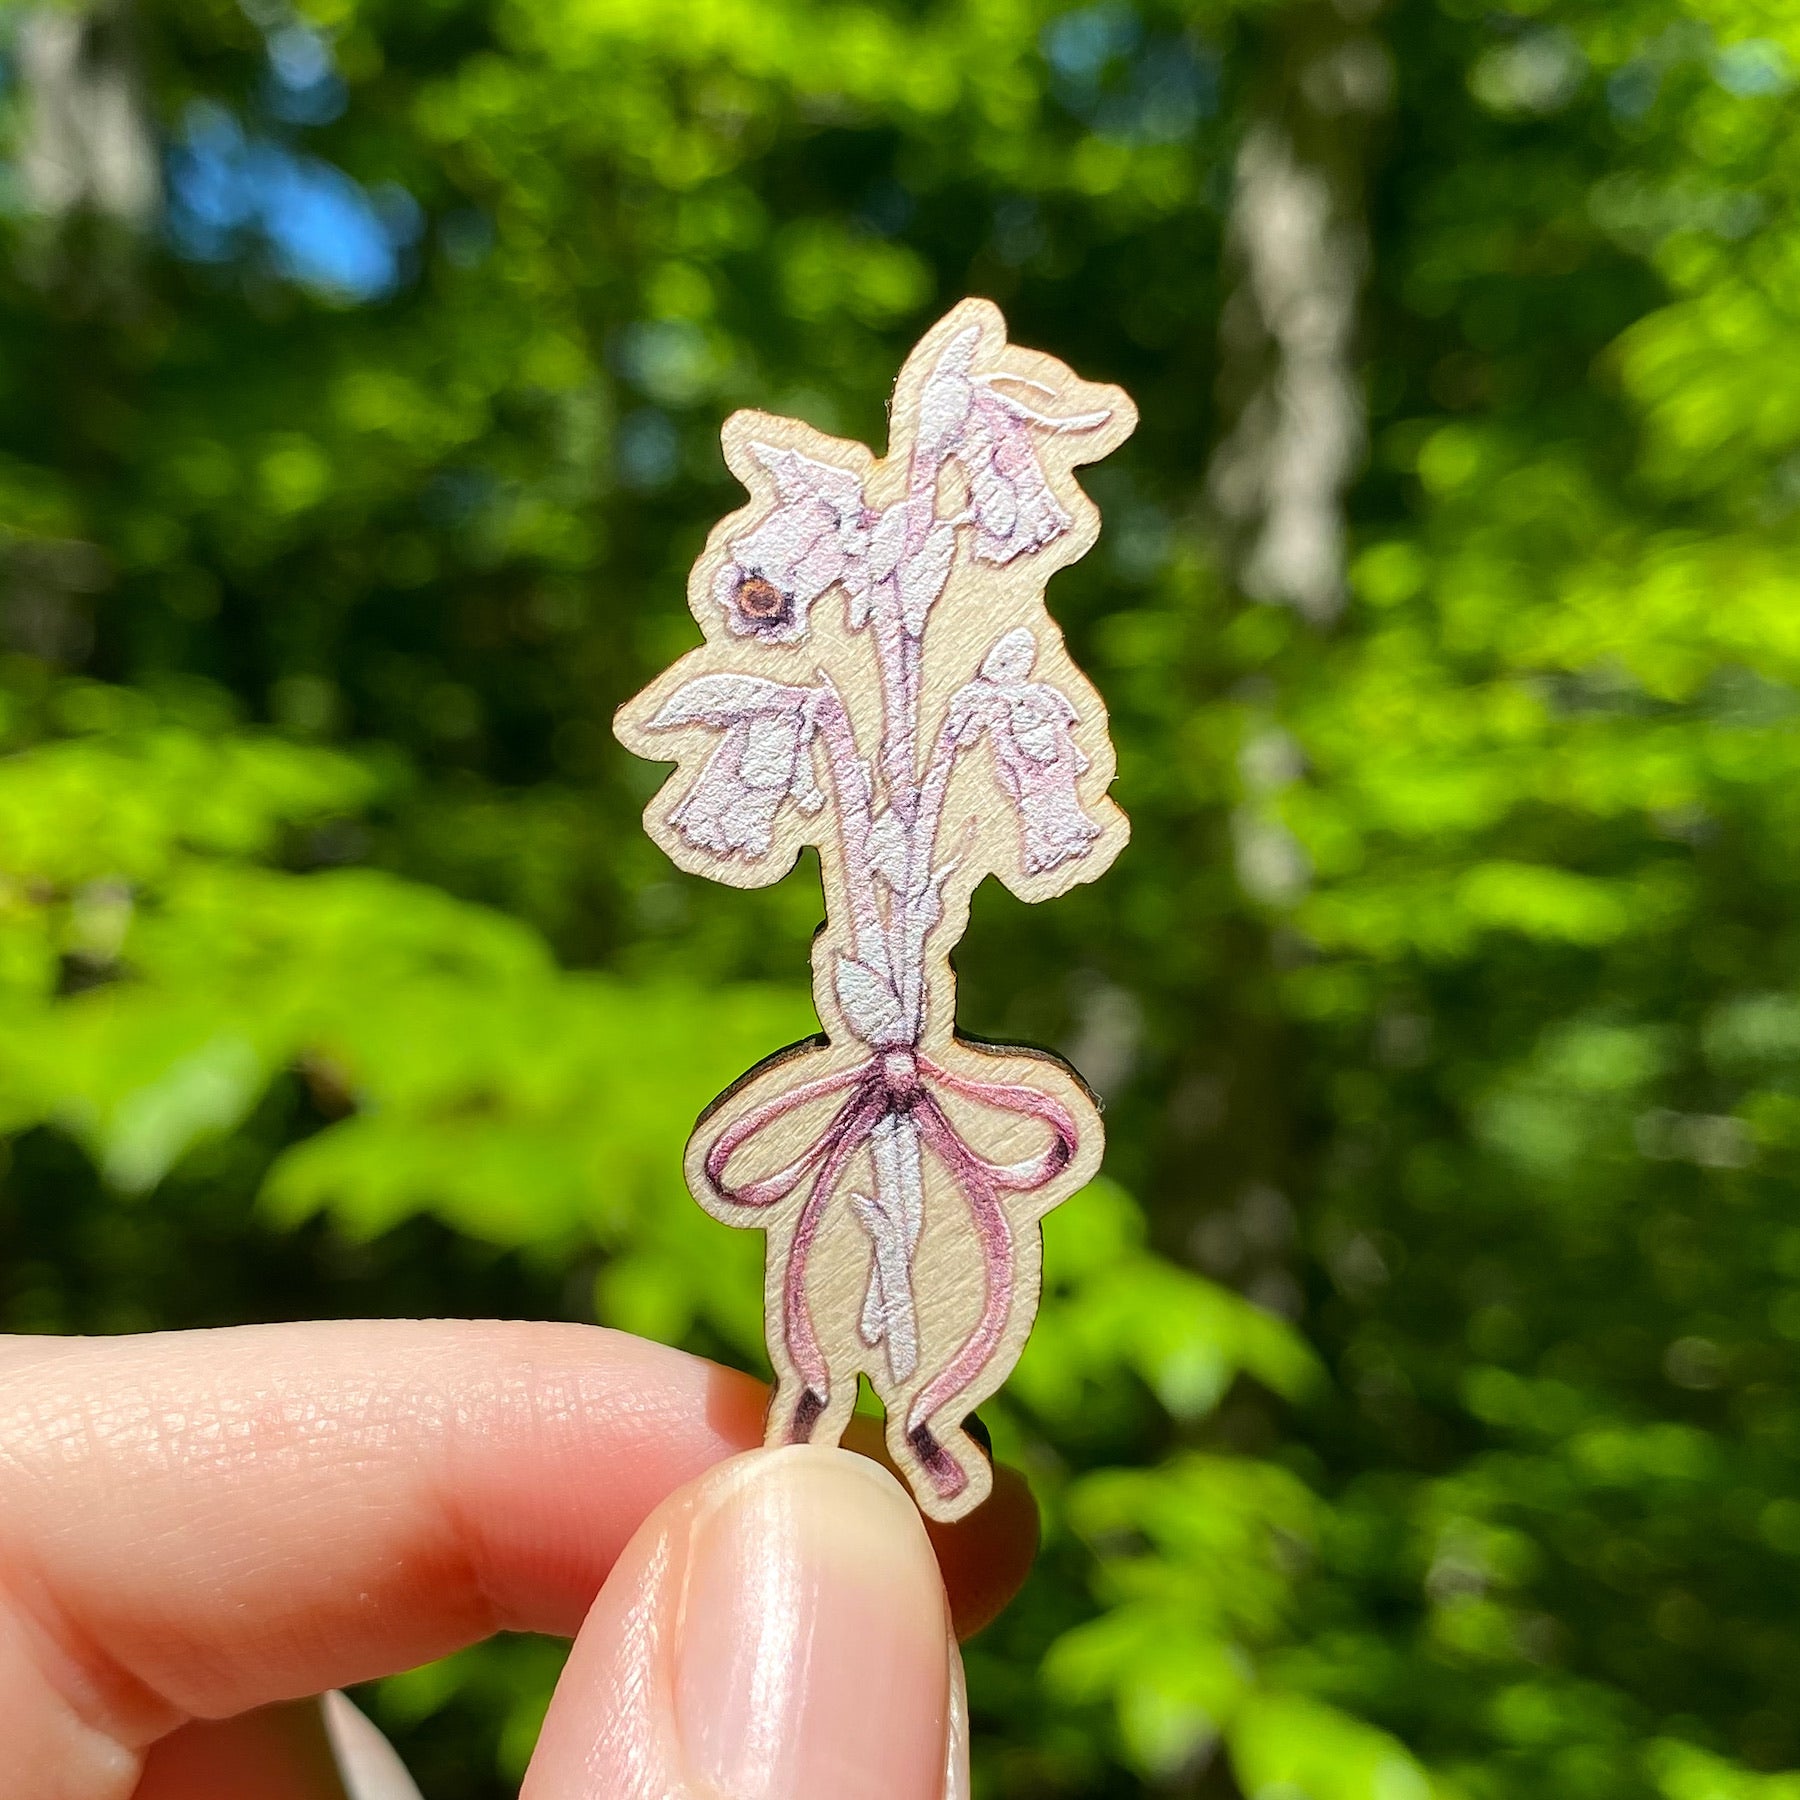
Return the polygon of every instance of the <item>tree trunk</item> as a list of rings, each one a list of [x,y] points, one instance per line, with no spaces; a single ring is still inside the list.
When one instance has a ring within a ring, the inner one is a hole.
[[[1377,5],[1308,1],[1274,15],[1266,64],[1271,73],[1238,152],[1228,235],[1233,277],[1221,318],[1221,400],[1228,427],[1209,469],[1209,495],[1221,524],[1233,573],[1245,592],[1260,600],[1291,605],[1311,620],[1328,622],[1344,604],[1344,496],[1364,454],[1366,417],[1355,362],[1358,303],[1370,253],[1364,207],[1364,169],[1371,122],[1389,103],[1393,78],[1387,51],[1366,27]]]
[[[18,166],[30,210],[56,221],[85,210],[134,229],[149,224],[158,209],[161,187],[155,141],[147,113],[129,16],[124,5],[115,1],[88,9],[47,4],[30,10],[18,25],[17,56],[28,103]]]

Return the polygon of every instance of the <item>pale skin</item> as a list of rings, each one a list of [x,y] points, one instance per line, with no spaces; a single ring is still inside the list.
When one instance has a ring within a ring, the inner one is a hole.
[[[928,1528],[892,1474],[854,1451],[805,1446],[760,1451],[767,1390],[745,1377],[671,1350],[593,1327],[441,1321],[290,1325],[112,1339],[0,1338],[0,1793],[26,1800],[395,1800],[411,1791],[387,1747],[335,1700],[330,1742],[316,1695],[434,1659],[504,1629],[575,1638],[520,1800],[959,1800],[967,1794],[967,1728],[956,1639],[993,1617],[1023,1579],[1036,1544],[1036,1514],[1021,1479],[1001,1469],[990,1502],[955,1526]]]

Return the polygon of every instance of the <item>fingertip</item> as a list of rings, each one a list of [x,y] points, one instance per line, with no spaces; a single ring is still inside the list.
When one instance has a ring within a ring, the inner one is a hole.
[[[1011,1601],[1029,1575],[1041,1537],[1037,1504],[1023,1473],[1010,1465],[994,1462],[991,1496],[972,1512],[949,1524],[924,1517],[925,1530],[936,1552],[958,1640],[967,1639],[993,1621]],[[894,1470],[880,1422],[866,1415],[856,1416],[845,1434],[845,1447]],[[973,1417],[964,1425],[992,1455],[986,1431]]]
[[[552,1705],[525,1788],[526,1800],[644,1800],[726,1794],[741,1800],[941,1800],[947,1757],[953,1750],[947,1614],[932,1548],[917,1510],[893,1476],[867,1459],[834,1449],[798,1446],[747,1453],[710,1472],[660,1508],[634,1540],[584,1626]]]

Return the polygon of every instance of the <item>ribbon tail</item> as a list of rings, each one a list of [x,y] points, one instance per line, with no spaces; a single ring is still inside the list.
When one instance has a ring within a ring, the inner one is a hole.
[[[916,1397],[907,1417],[907,1436],[939,1494],[948,1499],[965,1488],[968,1478],[931,1430],[931,1419],[972,1385],[1000,1347],[1010,1318],[1016,1262],[1013,1234],[994,1183],[987,1176],[983,1162],[969,1149],[932,1096],[924,1094],[914,1110],[921,1137],[952,1173],[968,1202],[981,1248],[984,1295],[982,1314],[949,1364]]]
[[[807,1263],[827,1204],[852,1155],[861,1146],[882,1114],[882,1102],[876,1095],[864,1093],[840,1114],[843,1125],[816,1175],[790,1241],[782,1283],[782,1332],[788,1353],[805,1386],[785,1434],[788,1442],[808,1442],[812,1426],[830,1401],[829,1366],[817,1339],[805,1287]]]

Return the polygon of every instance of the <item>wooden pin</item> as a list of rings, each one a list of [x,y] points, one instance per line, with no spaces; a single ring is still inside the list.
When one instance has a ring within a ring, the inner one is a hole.
[[[825,1035],[775,1054],[723,1093],[697,1124],[684,1163],[695,1199],[723,1222],[767,1231],[766,1331],[777,1382],[767,1425],[770,1444],[839,1439],[864,1372],[887,1409],[887,1445],[927,1514],[952,1521],[987,1497],[992,1472],[962,1423],[1016,1365],[1039,1304],[1042,1215],[1093,1177],[1102,1156],[1102,1126],[1090,1093],[1064,1061],[1041,1051],[980,1046],[957,1036],[951,950],[966,928],[971,892],[991,872],[1024,901],[1044,901],[1102,873],[1126,843],[1128,822],[1107,794],[1115,769],[1105,710],[1043,604],[1048,578],[1091,548],[1100,518],[1072,471],[1113,451],[1135,428],[1135,407],[1119,388],[1082,382],[1059,360],[1011,345],[995,305],[965,299],[913,348],[895,386],[887,457],[784,417],[739,411],[723,425],[724,457],[753,498],[714,528],[690,578],[688,599],[707,639],[619,711],[616,732],[636,754],[679,765],[647,810],[646,829],[682,869],[746,889],[780,880],[808,842],[820,850],[828,914],[813,951],[813,991]]]

